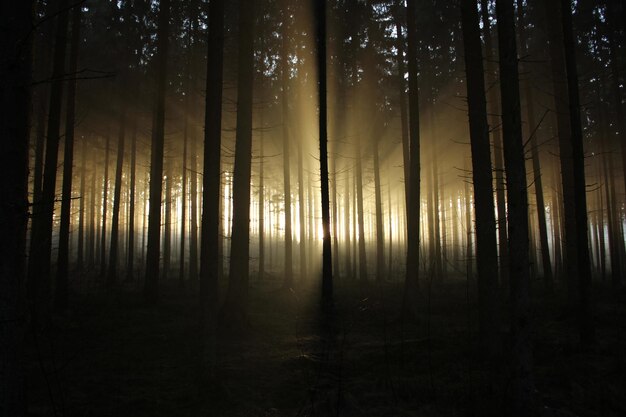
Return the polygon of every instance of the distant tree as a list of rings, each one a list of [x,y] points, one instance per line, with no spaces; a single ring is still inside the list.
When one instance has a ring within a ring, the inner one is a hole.
[[[161,216],[162,185],[163,177],[164,130],[165,116],[165,95],[167,76],[167,63],[169,28],[170,12],[170,0],[161,0],[159,7],[157,41],[157,49],[155,58],[156,78],[156,92],[151,151],[149,198],[150,203],[149,208],[146,265],[144,287],[144,294],[148,302],[152,304],[157,302],[159,294],[159,272]]]
[[[26,416],[26,399],[24,373],[26,310],[24,292],[26,241],[26,231],[28,219],[28,165],[31,101],[32,67],[33,0],[2,2],[0,6],[0,26],[4,29],[0,41],[0,128],[0,222],[0,281],[0,415],[19,417]]]
[[[125,103],[120,110],[120,122],[118,137],[114,191],[114,198],[112,211],[111,234],[109,254],[109,259],[107,275],[107,284],[110,286],[116,285],[117,281],[118,256],[119,236],[120,211],[121,201],[122,175],[124,159],[126,128],[126,114]]]

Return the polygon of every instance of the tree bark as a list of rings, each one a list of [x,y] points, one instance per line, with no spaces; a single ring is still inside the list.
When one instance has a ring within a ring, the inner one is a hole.
[[[475,0],[462,0],[461,8],[467,86],[468,111],[470,130],[474,194],[477,261],[480,333],[482,341],[492,353],[497,352],[499,341],[499,315],[497,287],[498,268],[495,215],[494,211],[492,166],[484,78],[484,73],[477,4]]]
[[[156,90],[154,120],[151,149],[151,154],[149,196],[150,203],[149,208],[145,279],[144,284],[144,295],[148,303],[156,305],[159,295],[159,272],[162,186],[163,176],[164,131],[165,115],[165,95],[167,71],[167,63],[169,28],[170,12],[170,0],[161,0],[159,7],[157,39],[157,50],[155,59],[156,71]]]
[[[496,0],[496,8],[498,23],[498,35],[500,78],[504,155],[507,183],[509,250],[509,271],[511,322],[511,361],[510,416],[530,416],[534,407],[534,394],[530,307],[528,207],[525,163],[522,136],[518,61],[513,0]]]
[[[107,286],[114,286],[117,282],[118,253],[119,239],[119,225],[121,198],[122,176],[124,158],[126,119],[126,109],[122,108],[120,115],[120,124],[118,138],[118,143],[114,192],[113,211],[112,215],[111,232],[109,255],[109,263],[107,275]]]
[[[69,251],[71,207],[72,195],[73,165],[74,152],[75,120],[76,78],[68,82],[66,113],[66,117],[63,172],[62,197],[57,268],[54,303],[56,310],[62,312],[67,309],[68,295]],[[72,14],[72,28],[69,73],[73,74],[77,72],[80,39],[81,7],[74,7]]]

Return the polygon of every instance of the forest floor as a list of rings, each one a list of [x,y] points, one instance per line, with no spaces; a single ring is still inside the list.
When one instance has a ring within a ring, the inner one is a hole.
[[[82,277],[81,291],[71,297],[72,308],[65,316],[54,316],[44,331],[28,334],[27,373],[29,414],[33,416],[156,416],[479,416],[505,416],[507,383],[506,357],[487,357],[478,345],[476,295],[464,280],[451,280],[423,289],[419,318],[409,324],[400,320],[402,283],[369,284],[366,288],[338,285],[335,295],[336,311],[331,335],[320,326],[316,290],[278,291],[279,281],[253,282],[250,292],[250,327],[245,337],[222,337],[218,347],[220,386],[218,393],[199,392],[196,382],[198,373],[197,294],[177,287],[177,282],[163,283],[159,306],[150,308],[143,303],[138,284],[108,291]],[[534,292],[534,355],[538,408],[540,416],[626,416],[626,294],[596,287],[594,315],[598,342],[591,350],[579,349],[574,324],[561,313],[560,303]]]

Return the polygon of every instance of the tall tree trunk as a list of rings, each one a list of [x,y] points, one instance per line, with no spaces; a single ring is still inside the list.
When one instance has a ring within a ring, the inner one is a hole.
[[[282,38],[281,45],[281,80],[282,100],[281,104],[282,120],[283,155],[284,207],[285,241],[284,243],[285,259],[283,288],[287,289],[293,287],[293,271],[292,248],[291,183],[290,156],[289,117],[289,80],[290,76],[288,27],[289,13],[289,8],[284,5],[281,33]]]
[[[110,245],[109,254],[109,262],[107,280],[107,286],[114,286],[117,282],[118,253],[119,239],[119,225],[122,181],[122,175],[124,158],[126,119],[126,109],[122,107],[120,115],[120,124],[118,138],[118,143],[115,180],[113,210],[112,216]]]
[[[344,198],[344,229],[345,251],[344,255],[345,263],[346,277],[353,280],[354,274],[352,264],[351,238],[350,235],[350,194],[350,176],[348,172],[345,173]]]
[[[239,50],[237,92],[236,146],[233,179],[233,224],[231,241],[229,286],[223,310],[224,322],[235,328],[240,328],[246,324],[247,318],[249,267],[250,182],[251,178],[252,138],[252,112],[254,67],[253,63],[254,53],[253,45],[255,17],[254,8],[255,0],[241,0],[239,6],[239,38],[238,42]]]
[[[509,250],[509,266],[511,317],[511,363],[510,416],[527,416],[532,414],[534,389],[532,376],[533,371],[530,306],[528,203],[525,163],[522,135],[518,61],[515,28],[514,8],[512,0],[496,0],[496,8],[498,23],[498,36],[501,97],[504,155],[507,183]]]
[[[379,143],[378,134],[374,138],[374,173],[375,195],[375,207],[376,215],[375,219],[376,225],[377,270],[376,279],[380,282],[384,280],[386,272],[384,242],[385,238],[384,234],[382,201],[380,172],[379,153]]]
[[[562,191],[562,199],[564,227],[564,262],[566,270],[565,276],[568,296],[568,309],[572,310],[575,303],[576,293],[576,284],[579,271],[576,265],[577,253],[577,243],[574,176],[573,153],[571,138],[572,133],[570,124],[568,91],[566,82],[567,78],[563,45],[563,34],[560,30],[562,18],[559,12],[559,1],[544,2],[545,20],[549,43],[551,75],[552,79],[558,141],[559,145]]]
[[[537,135],[538,127],[536,123],[534,105],[534,96],[530,80],[530,73],[523,79],[523,89],[526,100],[527,112],[528,131],[531,136],[530,141],[532,160],[534,185],[537,207],[537,216],[544,283],[546,290],[549,294],[553,293],[553,278],[548,241],[547,226],[541,169],[539,147],[537,140]],[[522,0],[517,0],[518,23],[522,56],[527,56],[528,53],[526,27],[526,18]]]
[[[3,35],[0,41],[0,107],[2,114],[0,123],[0,212],[0,264],[0,415],[20,417],[27,415],[24,370],[26,315],[24,291],[26,243],[26,234],[28,218],[28,176],[32,64],[33,0],[3,2],[0,6],[0,25],[3,29]]]
[[[409,147],[410,151],[409,190],[409,205],[407,211],[407,244],[406,273],[404,293],[403,308],[405,315],[416,316],[417,299],[419,287],[420,231],[420,136],[419,115],[418,76],[417,50],[418,46],[416,20],[417,16],[416,9],[416,0],[407,0],[407,22],[409,90]]]
[[[161,0],[159,7],[157,39],[157,50],[155,59],[156,69],[156,90],[155,107],[151,151],[149,198],[150,203],[149,208],[145,279],[144,284],[144,295],[149,304],[154,304],[158,301],[159,291],[160,232],[161,226],[161,211],[163,168],[164,138],[165,108],[165,95],[167,71],[167,63],[169,28],[170,12],[170,0]]]
[[[92,156],[92,167],[90,185],[90,201],[89,205],[90,209],[89,232],[87,245],[88,249],[88,270],[92,271],[95,266],[96,250],[95,252],[96,232],[96,192],[97,194],[96,185],[96,176],[97,158],[95,152]]]
[[[58,0],[57,7],[56,27],[52,79],[50,90],[47,136],[41,200],[39,206],[39,211],[33,220],[33,233],[29,256],[28,271],[28,287],[30,298],[33,325],[38,326],[45,316],[49,307],[51,287],[50,272],[53,220],[55,201],[57,167],[60,136],[61,108],[63,84],[62,80],[65,67],[66,43],[68,24],[67,0]]]
[[[472,161],[472,173],[474,189],[475,216],[479,307],[479,322],[482,341],[492,353],[498,350],[499,313],[497,287],[498,268],[495,215],[494,210],[492,169],[484,78],[483,60],[480,36],[479,18],[476,0],[462,0],[461,7],[467,88]],[[469,217],[465,218],[469,226]]]
[[[505,177],[503,165],[503,153],[502,134],[499,127],[500,122],[498,116],[500,109],[498,105],[499,101],[497,89],[493,87],[497,81],[495,62],[494,54],[496,53],[496,48],[493,44],[493,39],[489,25],[489,13],[488,0],[481,0],[481,10],[483,25],[483,33],[485,41],[486,56],[487,58],[485,67],[487,75],[486,81],[489,88],[489,97],[490,116],[488,120],[493,133],[494,163],[496,190],[498,244],[500,263],[500,277],[501,285],[505,286],[508,285],[508,235],[506,214],[505,185]]]
[[[259,227],[259,257],[258,278],[260,281],[264,279],[265,273],[265,198],[264,167],[264,125],[265,127],[264,118],[264,112],[262,108],[260,111],[261,115],[259,146],[259,203],[258,207]]]
[[[165,174],[164,178],[165,188],[164,226],[163,239],[163,270],[162,277],[165,281],[169,276],[171,267],[171,263],[172,223],[172,191],[173,185],[172,168],[169,162],[165,167]]]
[[[306,245],[307,247],[305,208],[304,185],[304,174],[303,147],[304,145],[303,134],[298,145],[298,199],[299,207],[298,211],[300,231],[300,279],[305,280],[307,276],[307,252]]]
[[[85,250],[84,251],[85,243],[85,218],[86,214],[85,211],[86,201],[85,203],[86,195],[86,150],[85,141],[83,138],[81,150],[81,162],[80,185],[79,221],[78,228],[77,257],[77,270],[81,272],[84,268]]]
[[[132,126],[131,150],[130,173],[129,198],[128,239],[127,266],[126,267],[126,280],[130,282],[134,281],[135,243],[135,205],[136,171],[136,153],[137,131],[137,124],[135,120]]]
[[[396,48],[397,50],[396,58],[398,69],[399,106],[400,110],[401,135],[402,141],[404,180],[404,186],[406,207],[410,207],[408,198],[409,194],[410,157],[409,142],[408,120],[405,86],[405,76],[404,47],[405,41],[402,35],[401,12],[403,1],[401,1],[395,16],[395,24],[397,40]]]
[[[573,165],[574,196],[576,235],[577,252],[576,265],[578,272],[577,278],[578,300],[578,306],[577,310],[580,342],[584,345],[590,345],[594,339],[594,328],[591,315],[591,269],[588,239],[588,226],[586,196],[586,190],[582,125],[578,84],[578,74],[575,53],[575,44],[572,23],[571,0],[561,0],[561,13],[562,19],[563,41],[567,79]]]
[[[216,341],[218,286],[218,257],[220,256],[218,248],[221,237],[219,228],[220,222],[221,181],[220,170],[223,69],[224,23],[224,0],[215,0],[210,2],[209,17],[208,51],[206,89],[205,131],[204,140],[204,165],[202,207],[201,250],[201,259],[199,290],[200,324],[200,337],[202,354],[201,363],[202,375],[213,382],[215,377],[216,357]]]
[[[109,167],[110,143],[110,133],[107,131],[105,143],[104,177],[102,199],[102,216],[100,240],[100,268],[101,266],[100,274],[101,278],[105,278],[107,264],[106,261],[106,240],[108,199],[109,179],[108,175]]]
[[[74,150],[76,79],[69,80],[67,94],[66,115],[63,174],[61,216],[60,223],[58,256],[54,303],[56,311],[65,311],[67,307],[68,297],[69,250],[71,209],[72,193],[73,167]],[[77,70],[80,36],[81,14],[81,7],[74,7],[72,14],[72,29],[70,55],[69,74],[75,74]]]
[[[326,0],[315,0],[317,60],[318,80],[319,114],[318,113],[319,128],[321,195],[321,205],[322,215],[323,237],[322,280],[322,303],[325,308],[332,308],[333,298],[332,254],[331,249],[330,216],[329,185],[327,139],[327,103],[326,38]]]

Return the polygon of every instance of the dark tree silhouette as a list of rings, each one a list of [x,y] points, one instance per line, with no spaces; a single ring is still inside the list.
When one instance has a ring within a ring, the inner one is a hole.
[[[511,320],[511,363],[510,416],[527,416],[532,414],[534,390],[533,382],[530,304],[528,204],[526,175],[521,122],[521,109],[519,87],[519,75],[513,0],[496,0],[496,7],[498,26],[498,39],[503,138],[503,147],[507,186],[509,249],[509,273]]]
[[[333,285],[331,239],[330,226],[330,212],[329,181],[327,139],[328,134],[327,125],[327,90],[326,35],[326,0],[314,0],[315,11],[318,83],[319,111],[318,116],[320,157],[321,199],[323,235],[322,284],[322,304],[325,309],[333,308]]]
[[[479,299],[479,316],[481,336],[486,346],[493,352],[498,348],[498,325],[499,313],[497,301],[497,281],[498,271],[496,230],[493,195],[493,183],[484,78],[483,61],[480,34],[478,9],[476,0],[461,0],[461,10],[466,70],[468,110],[472,157],[472,169],[474,192],[477,264]]]
[[[254,27],[255,21],[254,0],[241,0],[239,6],[239,38],[238,42],[239,52],[237,84],[237,112],[235,162],[233,177],[233,207],[229,285],[223,310],[224,322],[236,329],[245,325],[248,321],[247,314],[249,273],[250,197],[251,164],[252,152],[252,111],[254,68],[253,62],[254,54]]]
[[[407,0],[407,36],[408,44],[407,48],[409,83],[409,105],[408,109],[409,119],[409,162],[410,166],[409,173],[409,205],[407,211],[407,241],[406,272],[403,307],[405,315],[416,316],[417,298],[419,287],[419,273],[420,221],[420,136],[419,111],[417,47],[418,43],[416,21],[417,15],[415,0]]]
[[[57,311],[63,311],[67,308],[68,298],[69,246],[73,172],[75,124],[75,111],[76,79],[71,79],[68,84],[66,111],[66,116],[63,172],[61,218],[59,237],[59,244],[54,302]],[[77,71],[78,58],[80,39],[81,13],[81,7],[74,7],[72,14],[72,33],[71,37],[69,73],[74,75]]]
[[[25,351],[24,340],[26,325],[26,313],[24,293],[26,238],[28,215],[28,159],[30,126],[32,42],[33,16],[33,0],[2,2],[0,6],[0,25],[3,29],[3,35],[0,39],[0,121],[0,215],[0,233],[3,237],[0,242],[0,415],[21,417],[26,415],[26,400],[23,359]]]
[[[163,171],[164,135],[165,113],[165,98],[170,11],[170,0],[161,0],[159,7],[157,42],[157,51],[155,59],[156,74],[156,92],[154,118],[152,137],[150,172],[148,228],[144,295],[147,301],[153,305],[157,302],[159,294],[159,272],[160,250],[161,210]]]

